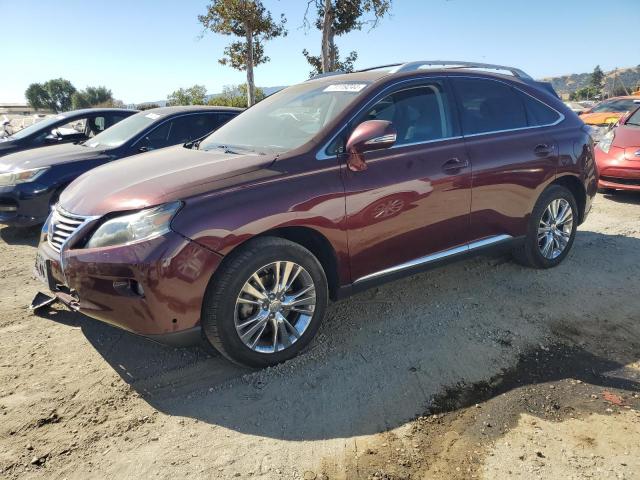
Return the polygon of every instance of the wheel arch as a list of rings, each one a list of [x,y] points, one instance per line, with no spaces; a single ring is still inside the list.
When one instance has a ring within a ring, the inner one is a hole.
[[[587,195],[585,187],[578,177],[571,175],[564,175],[554,180],[550,185],[559,185],[568,189],[573,195],[576,201],[579,212],[579,225],[585,220],[586,199]]]

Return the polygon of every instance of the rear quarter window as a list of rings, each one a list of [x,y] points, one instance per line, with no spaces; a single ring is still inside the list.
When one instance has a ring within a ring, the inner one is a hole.
[[[542,126],[554,124],[561,118],[559,113],[542,102],[524,93],[519,93],[525,106],[529,126]]]

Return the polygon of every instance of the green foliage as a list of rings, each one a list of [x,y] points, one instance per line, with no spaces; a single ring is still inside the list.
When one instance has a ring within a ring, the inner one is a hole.
[[[590,86],[598,89],[602,89],[603,87],[605,76],[604,72],[603,72],[598,64],[594,69],[591,75],[590,82]]]
[[[72,106],[72,97],[76,90],[74,86],[67,80],[59,78],[47,81],[44,84],[34,83],[30,85],[25,92],[25,96],[29,104],[36,109],[49,109],[56,112],[61,112],[70,110]]]
[[[380,20],[389,13],[392,5],[392,0],[309,0],[307,6],[304,19],[304,25],[308,28],[310,24],[308,20],[309,8],[315,5],[316,15],[313,25],[323,33],[322,38],[321,56],[313,56],[305,49],[303,54],[313,69],[311,74],[333,71],[353,71],[353,65],[357,57],[357,52],[351,52],[348,57],[340,61],[338,48],[335,44],[335,36],[341,36],[356,30],[360,30],[367,25],[374,29]]]
[[[288,34],[285,28],[286,20],[282,14],[279,21],[274,20],[270,12],[268,12],[260,0],[211,0],[205,15],[199,15],[198,19],[205,29],[219,34],[232,36],[238,38],[225,48],[223,57],[218,60],[221,65],[228,65],[235,69],[247,72],[247,104],[252,105],[255,101],[255,87],[253,70],[255,66],[268,62],[270,58],[265,54],[264,43],[270,40]]]
[[[339,50],[337,46],[335,46],[335,71],[339,71],[347,73],[353,72],[355,68],[355,62],[358,57],[357,51],[352,51],[344,60],[340,60]],[[305,48],[302,53],[312,68],[309,75],[311,77],[322,73],[322,60],[321,56],[312,56]]]
[[[37,110],[46,109],[50,109],[51,100],[48,92],[45,90],[43,85],[39,83],[33,83],[28,86],[25,92],[25,96],[28,102],[31,107]]]
[[[571,101],[590,100],[600,98],[601,94],[601,89],[593,86],[589,86],[585,87],[582,87],[571,93],[569,97]]]
[[[103,86],[98,87],[88,87],[84,90],[75,92],[72,96],[72,105],[73,109],[89,108],[99,106],[106,107],[111,106],[115,106],[115,101],[111,92],[112,91]]]
[[[252,67],[270,61],[264,53],[263,43],[277,37],[286,36],[287,32],[285,28],[286,19],[282,14],[279,22],[274,21],[271,13],[267,11],[260,0],[213,0],[208,7],[206,15],[199,15],[198,19],[205,28],[215,33],[239,37],[243,40],[236,41],[229,45],[224,51],[225,56],[218,60],[223,65],[229,65],[238,70],[246,70],[249,62],[248,54],[249,38],[253,44],[253,54]]]
[[[167,100],[167,105],[170,106],[195,105],[202,105],[206,104],[207,91],[205,85],[195,85],[186,89],[181,88],[168,95]]]
[[[333,16],[332,28],[335,35],[340,36],[355,30],[361,30],[366,24],[374,28],[383,17],[389,13],[392,4],[392,0],[332,0]],[[328,3],[324,0],[314,0],[308,4],[315,3],[317,16],[315,21],[315,25],[318,30],[322,30],[323,26],[323,19],[325,15],[325,5]]]
[[[218,106],[223,106],[243,108],[247,105],[247,84],[242,84],[237,86],[225,86],[223,89],[223,93],[211,98],[208,103],[209,105]],[[265,98],[264,90],[260,88],[256,88],[255,92],[256,103]]]
[[[144,104],[139,104],[134,107],[138,110],[144,111],[142,110],[147,110],[160,107],[160,105],[155,103],[142,103]]]

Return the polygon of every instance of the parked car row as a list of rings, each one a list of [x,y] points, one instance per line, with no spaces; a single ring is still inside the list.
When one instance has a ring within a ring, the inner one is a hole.
[[[100,165],[137,154],[195,140],[211,132],[238,114],[240,109],[221,107],[200,107],[169,107],[153,109],[142,112],[118,109],[93,109],[76,111],[46,120],[18,132],[6,142],[0,143],[0,153],[4,145],[8,145],[7,151],[26,149],[0,158],[0,223],[21,226],[35,225],[44,222],[63,189],[80,175]],[[79,121],[84,122],[85,128],[80,133],[73,129],[68,133],[60,133],[61,125]],[[32,148],[52,144],[57,144],[48,148]]]
[[[324,75],[280,91],[243,112],[217,109],[161,109],[137,113],[82,143],[38,149],[2,157],[2,220],[25,224],[40,221],[52,206],[41,233],[35,271],[50,292],[34,299],[34,308],[57,300],[89,316],[164,343],[183,346],[204,339],[234,362],[257,367],[272,365],[295,356],[310,343],[321,324],[329,299],[338,299],[374,285],[494,248],[510,250],[521,264],[536,268],[551,268],[563,261],[572,247],[578,225],[586,218],[598,185],[593,143],[583,122],[550,89],[516,68],[472,63],[426,61],[375,68],[349,74]]]

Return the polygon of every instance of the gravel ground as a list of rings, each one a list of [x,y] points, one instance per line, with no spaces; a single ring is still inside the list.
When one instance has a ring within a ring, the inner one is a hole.
[[[200,348],[171,350],[59,307],[35,317],[25,308],[39,287],[30,275],[38,232],[0,228],[0,450],[0,477],[61,479],[120,478],[399,479],[426,478],[640,478],[640,382],[640,195],[621,194],[598,197],[588,221],[580,228],[572,253],[560,267],[549,271],[527,270],[501,257],[475,259],[385,285],[332,305],[318,338],[305,355],[277,367],[259,371],[242,369]]]

